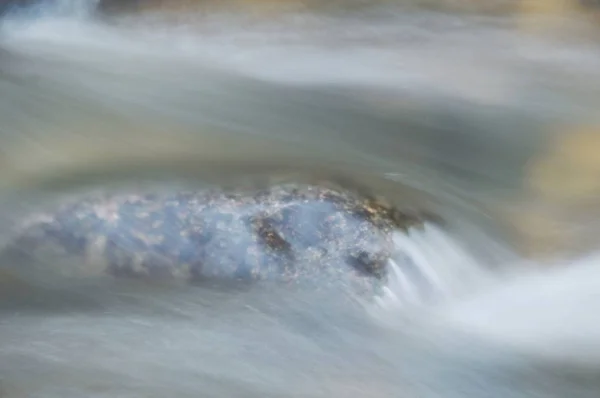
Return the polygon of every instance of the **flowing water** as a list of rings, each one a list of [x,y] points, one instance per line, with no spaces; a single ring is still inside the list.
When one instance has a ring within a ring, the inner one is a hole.
[[[323,397],[597,397],[600,393],[600,333],[594,313],[599,281],[596,255],[572,256],[553,269],[518,255],[496,209],[525,201],[525,167],[559,126],[595,123],[600,65],[596,44],[565,21],[558,37],[524,35],[509,18],[455,14],[390,5],[322,13],[300,12],[269,15],[213,11],[166,17],[164,12],[104,18],[94,14],[95,1],[49,1],[43,6],[19,9],[5,16],[0,37],[0,173],[2,236],[7,237],[14,222],[48,202],[87,189],[205,184],[251,184],[280,176],[343,177],[380,194],[399,206],[420,206],[441,215],[447,223],[395,235],[395,246],[418,267],[419,281],[392,262],[392,281],[386,296],[374,303],[348,303],[331,292],[311,294],[279,288],[249,289],[144,286],[140,284],[66,280],[57,285],[14,280],[0,273],[0,397],[152,397],[156,396]]]

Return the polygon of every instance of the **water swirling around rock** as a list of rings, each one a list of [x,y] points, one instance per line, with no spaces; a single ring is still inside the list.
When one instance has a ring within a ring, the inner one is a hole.
[[[512,190],[535,142],[533,115],[596,107],[593,100],[551,96],[543,88],[559,63],[523,61],[527,48],[502,23],[424,12],[405,13],[388,8],[338,17],[295,13],[274,21],[230,15],[188,15],[173,27],[161,19],[129,17],[100,20],[88,13],[94,2],[59,1],[13,16],[3,25],[0,60],[0,231],[4,250],[0,268],[0,393],[8,397],[241,396],[323,398],[357,396],[447,398],[597,398],[598,387],[593,299],[597,271],[590,266],[569,276],[558,271],[551,284],[565,289],[538,289],[536,276],[516,288],[506,273],[517,255],[504,247],[491,216],[480,202]],[[294,179],[255,186],[243,177],[229,184],[221,174],[315,170],[330,178],[329,167],[358,180],[356,185],[333,186]],[[140,189],[139,182],[146,177],[166,183],[159,189]],[[585,340],[590,362],[577,364],[582,355],[574,346]],[[375,200],[355,187],[364,184],[388,201]],[[192,185],[211,176],[216,190]],[[174,178],[189,179],[187,188],[168,186]],[[583,334],[567,333],[565,324],[579,326]],[[543,306],[550,291],[556,312]],[[114,193],[109,187],[117,178],[122,184]],[[426,193],[407,200],[412,189]],[[597,67],[576,74],[593,76]],[[551,345],[556,356],[543,357]]]

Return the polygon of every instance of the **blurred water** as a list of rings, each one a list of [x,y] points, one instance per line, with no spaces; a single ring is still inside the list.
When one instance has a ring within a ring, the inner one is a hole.
[[[135,188],[147,184],[247,183],[281,174],[345,176],[403,206],[419,205],[443,215],[449,226],[397,235],[396,246],[412,258],[435,292],[433,302],[427,302],[405,275],[396,274],[388,297],[376,304],[348,303],[331,292],[318,297],[287,290],[245,291],[187,288],[176,290],[127,283],[106,285],[96,281],[43,287],[4,282],[0,306],[0,390],[6,397],[39,397],[236,396],[319,397],[323,396],[474,397],[598,397],[598,335],[593,317],[595,283],[579,284],[596,277],[595,258],[571,270],[522,276],[523,260],[513,251],[490,208],[523,196],[524,167],[552,133],[572,124],[595,124],[600,60],[595,43],[567,30],[560,40],[522,35],[508,19],[457,15],[384,7],[338,14],[293,13],[267,19],[228,13],[190,14],[173,22],[155,14],[104,20],[90,14],[94,2],[59,1],[43,7],[14,13],[3,22],[0,49],[0,179],[3,237],[19,217],[64,193],[119,184]],[[587,356],[576,346],[583,340]],[[550,305],[562,312],[544,311]]]

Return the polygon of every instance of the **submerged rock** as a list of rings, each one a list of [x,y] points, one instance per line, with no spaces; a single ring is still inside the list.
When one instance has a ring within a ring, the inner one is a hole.
[[[18,268],[34,264],[38,267],[59,267],[62,273],[105,274],[120,278],[181,279],[192,281],[257,281],[266,280],[305,284],[321,287],[334,284],[370,290],[386,282],[388,262],[392,253],[392,230],[406,228],[422,223],[419,217],[406,214],[343,190],[307,185],[281,185],[253,192],[202,191],[165,194],[120,194],[89,197],[64,205],[56,211],[40,215],[23,225],[3,252],[4,261]],[[64,258],[76,259],[74,264],[65,263]]]

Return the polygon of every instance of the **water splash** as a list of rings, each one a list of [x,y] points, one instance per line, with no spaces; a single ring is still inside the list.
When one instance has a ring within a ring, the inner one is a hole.
[[[406,319],[440,305],[449,305],[465,297],[475,295],[482,289],[500,279],[503,275],[491,263],[505,261],[509,258],[498,250],[494,254],[499,256],[493,261],[487,263],[468,248],[453,234],[436,225],[427,224],[422,228],[414,228],[406,232],[396,232],[393,237],[395,251],[389,263],[389,280],[382,296],[377,298],[374,306],[369,306],[369,311],[378,321],[393,327],[401,325]]]
[[[581,363],[590,363],[597,366],[600,362],[600,322],[596,314],[600,298],[600,252],[575,261],[557,265],[552,269],[542,269],[521,264],[523,271],[484,292],[462,302],[443,306],[436,314],[436,319],[443,325],[470,335],[538,357]]]

